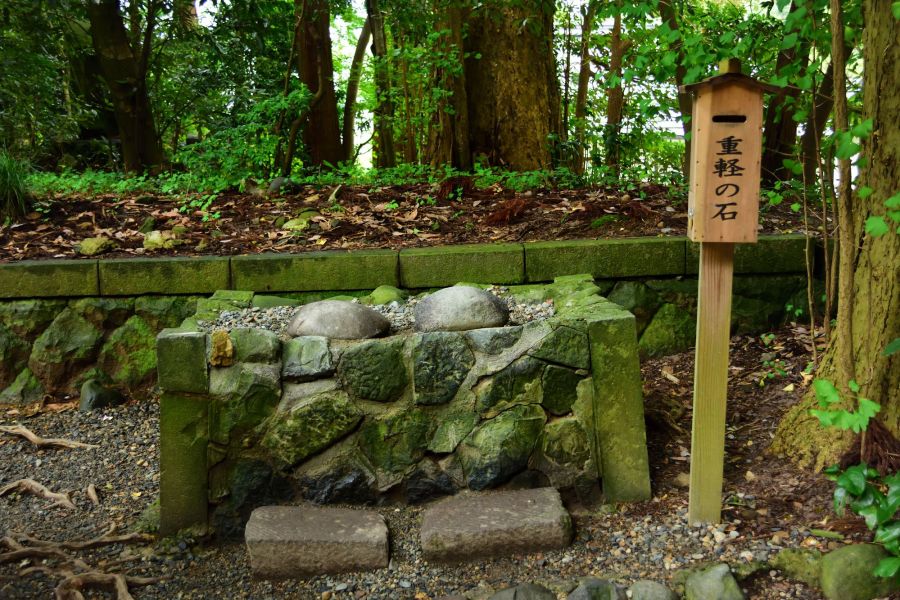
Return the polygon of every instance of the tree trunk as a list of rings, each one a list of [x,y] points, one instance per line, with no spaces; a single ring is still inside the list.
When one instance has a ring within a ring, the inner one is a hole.
[[[391,100],[391,80],[387,52],[387,43],[383,17],[378,0],[366,0],[366,10],[373,38],[372,50],[375,58],[374,66],[377,100],[375,111],[375,153],[376,165],[381,168],[387,168],[396,166],[396,158],[393,135],[393,104]]]
[[[850,221],[841,221],[853,243],[841,246],[842,258],[839,279],[848,282],[850,302],[838,302],[838,329],[816,376],[833,381],[840,391],[847,388],[848,373],[861,385],[860,395],[881,404],[882,410],[877,418],[895,435],[900,434],[900,352],[888,357],[883,355],[886,345],[900,336],[900,234],[893,225],[893,231],[879,237],[873,237],[865,232],[866,219],[874,215],[886,216],[885,201],[900,189],[900,98],[893,92],[900,88],[900,22],[892,17],[891,0],[865,0],[863,45],[864,61],[864,117],[873,119],[873,133],[863,144],[867,165],[861,174],[861,184],[874,190],[867,198],[854,197]],[[774,451],[818,468],[831,463],[847,448],[849,436],[823,430],[808,412],[816,403],[811,393],[786,415],[779,427],[772,447]],[[836,92],[840,93],[838,82],[840,65],[836,65]],[[849,368],[841,363],[851,357]]]
[[[354,156],[355,110],[356,101],[365,53],[370,37],[370,26],[368,20],[364,24],[358,40],[349,73],[346,96],[343,111],[343,130],[342,141],[344,152],[344,160],[350,162]]]
[[[164,163],[164,155],[156,133],[152,109],[147,92],[146,80],[157,7],[156,3],[151,1],[147,9],[146,25],[140,50],[136,50],[131,44],[117,0],[101,0],[86,4],[91,27],[91,36],[95,52],[99,59],[102,74],[110,91],[120,138],[125,170],[129,172],[140,172],[157,169]]]
[[[457,2],[442,3],[438,2],[435,9],[442,17],[436,25],[439,31],[447,31],[446,35],[440,35],[438,51],[455,62],[455,68],[444,66],[437,68],[435,75],[435,85],[440,89],[449,90],[452,94],[447,98],[442,99],[431,123],[428,147],[429,162],[433,167],[448,164],[465,172],[472,168],[472,158],[469,142],[469,124],[463,42],[463,23],[465,19],[462,9]]]
[[[618,78],[617,86],[607,86],[607,99],[606,124],[604,140],[605,146],[605,165],[610,168],[615,177],[618,178],[620,170],[620,137],[624,108],[624,92],[621,79],[624,55],[627,45],[622,39],[622,26],[620,6],[617,4],[610,40],[610,63],[609,76]]]
[[[686,75],[685,56],[682,43],[679,39],[674,48],[677,54],[675,75],[678,88],[677,100],[682,119],[683,132],[685,143],[685,152],[683,156],[683,173],[685,181],[689,181],[690,169],[691,142],[690,135],[692,126],[690,122],[692,115],[693,102],[690,92],[682,92],[681,89]],[[660,0],[659,7],[661,17],[671,30],[675,31],[679,30],[678,19],[671,0]]]
[[[797,123],[793,118],[795,105],[787,100],[790,96],[796,98],[797,92],[792,88],[784,86],[770,101],[766,111],[764,127],[764,142],[761,160],[761,176],[763,186],[771,187],[776,181],[792,178],[791,172],[783,166],[783,160],[794,156],[794,145],[796,141]],[[792,46],[779,52],[776,63],[776,74],[781,72],[794,62],[797,56],[796,48]],[[808,53],[807,48],[801,47],[802,67],[806,67]],[[791,11],[797,10],[797,3],[792,3]]]
[[[809,185],[818,180],[819,161],[821,152],[821,145],[822,137],[833,107],[833,63],[829,62],[828,66],[821,85],[816,91],[813,101],[813,106],[806,121],[804,133],[801,139],[801,149],[804,172],[804,180]],[[825,181],[819,183],[825,186]]]
[[[468,35],[466,39],[466,86],[468,99],[470,144],[473,155],[483,155],[491,165],[506,166],[516,170],[536,170],[552,166],[547,137],[559,131],[559,93],[553,43],[553,19],[556,3],[552,1],[525,0],[515,3],[493,1],[482,4],[472,12],[468,20]]]
[[[580,52],[580,66],[574,112],[575,121],[574,125],[575,137],[578,149],[578,156],[575,167],[576,172],[583,173],[585,166],[585,153],[587,145],[586,137],[587,99],[590,79],[592,75],[591,66],[591,40],[594,22],[599,5],[599,0],[591,0],[588,4],[584,13],[583,19]]]
[[[320,81],[320,68],[322,72],[321,85],[325,87],[320,99],[309,111],[305,129],[302,137],[311,165],[320,166],[326,163],[336,166],[344,156],[344,150],[341,141],[333,74],[333,63],[330,32],[329,6],[327,0],[295,0],[296,3],[306,3],[299,11],[303,18],[303,24],[297,30],[298,39],[297,68],[300,79],[314,95],[318,96]]]

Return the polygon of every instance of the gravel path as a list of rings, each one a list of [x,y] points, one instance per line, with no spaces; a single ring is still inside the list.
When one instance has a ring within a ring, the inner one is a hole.
[[[667,582],[678,569],[706,561],[727,560],[732,564],[749,565],[752,560],[763,560],[783,546],[804,544],[809,534],[803,529],[789,529],[772,537],[747,534],[739,518],[717,527],[690,528],[685,524],[686,492],[673,492],[649,503],[620,507],[619,512],[575,510],[577,539],[567,550],[453,566],[430,565],[422,559],[416,535],[421,516],[421,507],[379,507],[387,520],[392,538],[391,567],[371,573],[318,577],[308,581],[266,582],[251,579],[246,551],[238,541],[204,546],[187,539],[148,547],[115,545],[81,554],[89,563],[102,566],[112,560],[121,561],[135,574],[170,577],[170,581],[132,590],[136,599],[206,598],[391,599],[434,599],[446,594],[465,594],[474,599],[486,598],[493,590],[524,581],[540,582],[563,594],[582,576],[603,576],[626,585],[642,577]],[[77,511],[48,508],[48,501],[14,494],[0,498],[0,531],[25,531],[38,538],[56,540],[91,539],[117,523],[122,531],[133,524],[158,491],[157,404],[149,399],[140,403],[95,413],[81,413],[75,410],[38,415],[22,422],[39,435],[62,437],[99,445],[96,449],[37,449],[19,438],[0,436],[0,486],[21,477],[32,477],[56,491],[71,491]],[[16,570],[25,564],[0,564],[0,598],[50,598],[56,581],[43,575],[19,578]],[[744,583],[753,598],[815,598],[819,597],[803,585],[785,581],[774,572],[763,571]],[[92,482],[100,493],[100,507],[93,506],[83,490]],[[0,421],[10,425],[16,419],[4,416]]]

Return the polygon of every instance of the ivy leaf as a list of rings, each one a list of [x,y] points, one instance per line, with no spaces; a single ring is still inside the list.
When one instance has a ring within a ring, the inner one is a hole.
[[[873,189],[867,186],[861,186],[857,191],[858,196],[862,199],[864,199],[871,195]]]
[[[830,381],[822,379],[816,379],[813,384],[813,387],[817,398],[820,404],[823,408],[835,403],[840,402],[840,396],[838,391]]]
[[[854,137],[858,137],[863,138],[868,137],[871,132],[873,128],[873,119],[869,118],[861,122],[856,125],[851,129],[851,133]]]
[[[900,557],[886,557],[881,560],[873,572],[876,576],[884,578],[890,578],[895,576],[900,569]],[[896,8],[900,3],[899,2],[892,5]],[[895,10],[895,15],[897,15],[898,10]]]
[[[837,482],[838,486],[845,489],[848,493],[854,496],[859,496],[863,494],[866,488],[866,477],[865,472],[866,466],[862,464],[850,467],[838,477]]]
[[[839,136],[838,146],[835,152],[836,158],[844,160],[849,159],[858,153],[860,149],[860,145],[854,142],[852,136],[845,133]]]
[[[889,343],[884,350],[883,353],[884,356],[890,356],[900,351],[900,338],[896,338]]]
[[[888,209],[900,208],[900,191],[886,200],[884,204]]]
[[[880,527],[875,536],[875,541],[881,543],[887,543],[895,540],[900,539],[900,522],[896,521],[892,521]]]
[[[848,387],[853,393],[857,393],[860,391],[860,387],[858,383],[854,380],[851,379],[848,383]]]
[[[790,207],[791,211],[796,213],[799,212],[802,207],[800,203],[792,203]]]
[[[796,44],[798,37],[798,33],[791,33],[784,37],[781,46],[781,50],[787,49],[792,47]]]
[[[859,414],[867,419],[874,417],[881,409],[880,404],[871,400],[860,397],[859,402]]]
[[[879,237],[889,232],[890,229],[884,217],[880,216],[871,216],[866,219],[865,224],[865,232],[874,237]]]
[[[895,19],[896,19],[900,20],[900,2],[893,2],[892,5],[892,13]]]

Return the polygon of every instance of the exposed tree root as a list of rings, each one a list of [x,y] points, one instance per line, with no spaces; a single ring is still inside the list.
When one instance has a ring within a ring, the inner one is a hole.
[[[879,421],[873,419],[869,423],[866,433],[868,437],[864,449],[864,456],[860,454],[859,436],[857,436],[848,451],[842,456],[839,464],[842,469],[863,462],[885,476],[900,470],[900,441]]]
[[[97,493],[96,488],[93,484],[89,484],[86,489],[85,492],[91,502],[95,506],[99,506],[100,502],[99,497]]]
[[[0,433],[5,433],[21,437],[27,440],[38,447],[84,448],[95,448],[98,446],[60,438],[42,438],[23,426],[15,425],[17,426],[0,426]]]
[[[58,506],[74,510],[76,507],[67,493],[63,493],[53,492],[43,485],[32,479],[27,478],[15,481],[0,489],[0,497],[12,491],[17,491],[30,494],[53,501],[53,506]]]
[[[25,534],[12,533],[0,539],[0,545],[10,550],[0,554],[0,563],[17,561],[28,559],[55,560],[54,564],[44,564],[28,566],[19,570],[20,578],[40,572],[50,577],[61,578],[55,589],[55,599],[60,600],[83,600],[82,590],[89,587],[105,587],[114,590],[117,600],[133,600],[130,590],[130,586],[142,586],[164,581],[166,577],[142,577],[132,576],[122,573],[109,573],[98,570],[80,559],[69,554],[64,550],[83,550],[116,543],[145,542],[152,540],[152,536],[137,534],[113,535],[115,526],[100,536],[86,541],[54,542],[33,538]]]

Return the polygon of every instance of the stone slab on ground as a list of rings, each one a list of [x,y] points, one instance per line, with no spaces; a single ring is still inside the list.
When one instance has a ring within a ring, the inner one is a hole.
[[[299,578],[328,573],[338,573],[385,568],[388,564],[388,530],[382,516],[373,511],[303,505],[299,506],[268,506],[254,509],[246,526],[245,537],[254,576],[268,579]]]
[[[559,493],[553,488],[534,489],[483,493],[465,492],[436,503],[424,511],[420,533],[423,552],[428,560],[439,562],[458,562],[475,558],[484,558],[562,548],[570,544],[573,533],[571,517],[563,506]]]

